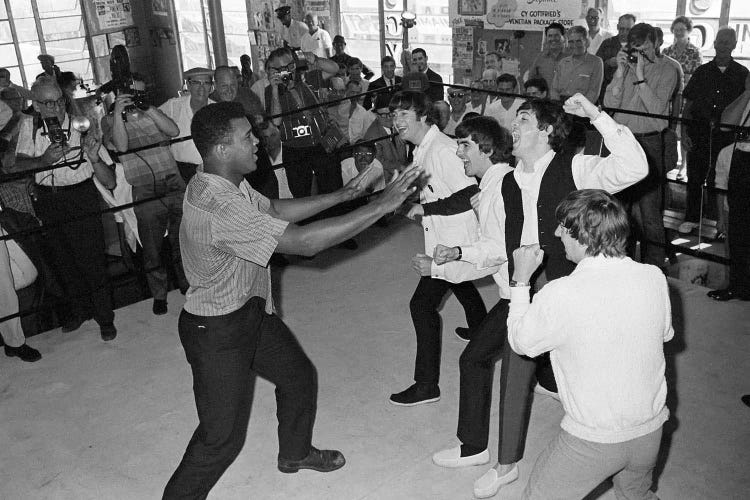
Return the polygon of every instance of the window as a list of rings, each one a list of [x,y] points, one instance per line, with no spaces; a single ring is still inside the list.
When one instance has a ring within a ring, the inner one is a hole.
[[[26,0],[0,3],[0,67],[5,67],[10,71],[13,82],[29,87],[37,75],[42,71],[37,56],[44,53],[54,56],[57,65],[64,71],[72,71],[78,75],[86,82],[92,82],[95,76],[85,35],[85,24],[79,0]],[[10,12],[6,10],[6,5],[10,6]]]
[[[233,66],[241,67],[240,58],[243,54],[250,54],[251,50],[248,32],[249,27],[246,0],[222,0],[222,7],[228,65]]]
[[[175,11],[177,15],[177,20],[182,56],[183,69],[186,70],[197,67],[214,68],[213,48],[211,41],[211,33],[207,2],[203,0],[175,0]]]
[[[738,62],[750,68],[750,3],[739,0],[735,0],[730,4],[729,17],[729,27],[734,28],[737,33],[738,42],[735,50],[732,55]]]
[[[377,1],[367,0],[341,0],[340,6],[341,30],[346,42],[346,52],[350,55],[358,58],[374,72],[379,73],[381,55],[380,48],[380,25]],[[398,30],[400,36],[401,30],[399,25]],[[336,33],[330,33],[332,38]]]

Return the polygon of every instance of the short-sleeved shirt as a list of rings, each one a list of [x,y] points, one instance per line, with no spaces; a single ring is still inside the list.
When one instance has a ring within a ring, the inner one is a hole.
[[[279,32],[283,40],[287,42],[290,47],[295,48],[300,48],[302,39],[305,34],[309,34],[309,28],[305,23],[295,20],[291,20],[289,27],[280,24]]]
[[[250,187],[244,179],[239,187],[220,176],[198,171],[188,184],[183,204],[183,214],[179,236],[182,260],[189,286],[184,307],[187,312],[202,316],[215,316],[228,314],[239,309],[251,298],[256,296],[266,300],[266,312],[270,314],[273,310],[269,261],[288,222],[269,216],[270,200]]]
[[[126,179],[131,186],[139,186],[150,185],[154,182],[163,178],[170,174],[179,173],[176,163],[166,142],[169,138],[160,130],[152,119],[141,112],[137,115],[130,114],[124,124],[128,139],[127,149],[129,150],[145,146],[154,145],[154,146],[135,153],[118,155],[120,162],[123,166]],[[111,137],[112,123],[111,115],[102,121],[102,127],[105,139]],[[165,145],[155,145],[163,141]]]
[[[670,57],[675,60],[681,65],[684,75],[684,84],[687,85],[694,72],[703,63],[701,54],[699,49],[691,43],[689,41],[687,45],[679,54],[673,44],[662,51],[663,55]]]
[[[70,151],[54,164],[69,162],[80,162],[79,167],[75,165],[57,168],[48,171],[38,172],[34,175],[37,184],[47,186],[66,186],[78,184],[91,178],[94,172],[86,154],[81,150],[81,134],[71,126],[69,117],[67,113],[60,127],[65,134]],[[15,155],[21,154],[31,158],[40,158],[51,144],[47,131],[46,125],[42,122],[40,127],[35,130],[34,119],[26,114],[19,123],[19,132]],[[99,154],[105,162],[109,163],[106,151],[102,148]]]
[[[721,115],[727,106],[745,91],[745,80],[749,70],[732,59],[723,72],[713,60],[698,67],[683,92],[684,99],[691,101],[692,105],[690,109],[691,118],[705,122],[710,122],[711,120],[720,121]],[[708,133],[708,127],[699,127],[699,129]],[[690,129],[697,129],[696,125],[691,125]]]
[[[326,49],[332,49],[332,40],[329,33],[325,30],[320,28],[310,36],[309,30],[301,39],[301,50],[305,52],[312,52],[317,56],[323,58],[327,58],[328,56]]]
[[[170,99],[158,108],[176,123],[179,129],[179,138],[191,135],[191,124],[194,113],[190,105],[190,95],[186,95]],[[202,159],[192,140],[185,140],[187,141],[176,142],[171,145],[171,148],[174,159],[179,162],[184,162],[199,165],[203,163]],[[215,101],[208,99],[207,104],[213,104]]]

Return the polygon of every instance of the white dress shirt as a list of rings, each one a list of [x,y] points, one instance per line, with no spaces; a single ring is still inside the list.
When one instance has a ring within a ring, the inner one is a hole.
[[[357,104],[354,110],[349,117],[348,122],[348,134],[350,145],[355,143],[364,137],[365,133],[370,126],[376,119],[376,115],[369,111],[365,110],[363,106]]]
[[[190,105],[190,95],[187,95],[169,99],[158,108],[176,123],[179,129],[179,138],[191,135],[191,124],[194,113]],[[203,161],[192,139],[171,144],[170,148],[176,161],[202,165]],[[207,104],[213,104],[215,101],[208,99]]]
[[[534,357],[548,351],[565,414],[561,423],[562,429],[579,438],[598,443],[618,443],[628,441],[654,432],[668,419],[669,411],[665,404],[667,392],[663,343],[673,338],[670,301],[666,279],[658,267],[633,262],[629,257],[617,258],[598,256],[584,258],[570,275],[551,281],[529,302],[529,287],[513,287],[508,319],[508,338],[511,348],[519,354]]]
[[[601,28],[593,38],[589,37],[589,46],[587,50],[589,54],[595,55],[603,41],[613,36],[614,35],[602,29]]]
[[[378,191],[386,189],[383,166],[381,162],[376,157],[370,165],[372,167],[370,171],[367,175],[363,185],[373,191]],[[357,170],[354,158],[350,157],[341,161],[341,170],[343,185],[345,185],[359,174],[359,171]]]
[[[458,119],[454,120],[451,112],[448,123],[443,131],[446,134],[451,135],[455,135],[455,130],[458,124],[462,121],[464,117],[469,111],[468,106],[467,106],[464,111]]]
[[[67,145],[71,148],[62,158],[54,163],[75,162],[80,161],[80,166],[62,167],[35,173],[35,180],[36,184],[47,186],[69,186],[78,184],[91,178],[94,174],[93,167],[89,161],[88,156],[81,148],[81,134],[70,126],[70,117],[66,114],[61,126],[67,137]],[[21,154],[31,158],[40,158],[51,144],[51,142],[47,134],[47,129],[44,123],[37,129],[35,135],[33,120],[30,115],[23,115],[19,124],[19,131],[15,154]],[[100,147],[99,154],[101,160],[108,164],[113,163],[104,147]]]
[[[505,218],[504,201],[502,195],[502,183],[506,174],[514,170],[506,163],[499,163],[490,167],[481,179],[479,186],[480,190],[479,199],[478,216],[480,227],[480,238],[472,244],[461,247],[462,253],[462,260],[473,263],[477,269],[484,269],[495,266],[500,266],[499,270],[492,276],[498,286],[500,298],[510,299],[509,275],[505,239]]]
[[[277,180],[278,188],[278,195],[279,199],[290,199],[294,197],[290,190],[285,168],[279,168],[272,170]],[[269,154],[269,158],[272,166],[276,166],[283,163],[283,143],[277,155],[273,157]]]
[[[428,183],[420,190],[420,203],[424,204],[447,198],[452,194],[476,183],[475,179],[466,176],[462,161],[456,155],[457,143],[439,130],[436,125],[432,125],[418,146],[414,149],[414,163],[423,169]],[[422,216],[422,224],[424,232],[425,254],[432,257],[437,243],[449,246],[467,246],[477,241],[479,237],[479,224],[472,209],[462,213],[449,216],[439,215]],[[439,266],[432,261],[431,277],[457,283],[476,279],[495,273],[497,268],[477,270],[473,264],[463,261],[453,261]]]
[[[519,108],[525,101],[519,98],[515,98],[509,109],[507,109],[501,104],[502,99],[499,98],[487,105],[485,112],[485,116],[490,116],[494,118],[505,128],[510,131],[512,122],[516,118],[516,114]]]
[[[301,39],[301,50],[305,52],[313,52],[317,57],[328,58],[328,54],[325,49],[332,49],[332,40],[329,33],[325,30],[320,28],[310,36],[309,29]]]
[[[291,20],[289,27],[287,27],[280,23],[279,32],[283,40],[287,42],[290,47],[295,48],[300,48],[302,39],[305,34],[309,34],[309,28],[305,23],[295,20]]]
[[[610,193],[616,193],[644,178],[648,172],[648,165],[645,154],[629,129],[617,123],[602,111],[592,123],[602,135],[605,144],[612,154],[606,157],[578,154],[572,158],[572,174],[577,189],[602,189]],[[513,173],[522,194],[524,217],[521,245],[538,244],[538,223],[537,204],[542,177],[555,155],[554,151],[550,151],[537,161],[530,172],[525,171],[523,162],[519,161]]]

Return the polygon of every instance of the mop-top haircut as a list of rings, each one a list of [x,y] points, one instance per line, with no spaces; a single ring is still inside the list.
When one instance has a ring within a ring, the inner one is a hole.
[[[469,138],[478,145],[480,151],[484,153],[492,153],[489,158],[494,164],[503,162],[510,163],[513,157],[512,154],[513,139],[509,131],[500,125],[495,118],[484,116],[479,116],[474,118],[466,119],[459,123],[455,131],[456,138]]]
[[[572,192],[557,206],[555,215],[557,220],[569,233],[571,237],[587,247],[586,254],[590,256],[622,257],[626,255],[626,244],[630,231],[630,227],[626,211],[620,201],[603,190],[595,189],[585,189]]]

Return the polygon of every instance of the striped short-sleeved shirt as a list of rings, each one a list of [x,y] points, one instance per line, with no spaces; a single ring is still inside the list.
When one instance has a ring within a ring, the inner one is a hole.
[[[266,299],[266,312],[273,313],[269,260],[277,245],[279,238],[289,223],[267,214],[271,202],[244,182],[238,187],[219,175],[197,172],[188,184],[183,204],[183,214],[179,237],[183,266],[190,286],[186,296],[185,311],[202,316],[215,316],[228,314],[239,309],[254,295]]]

